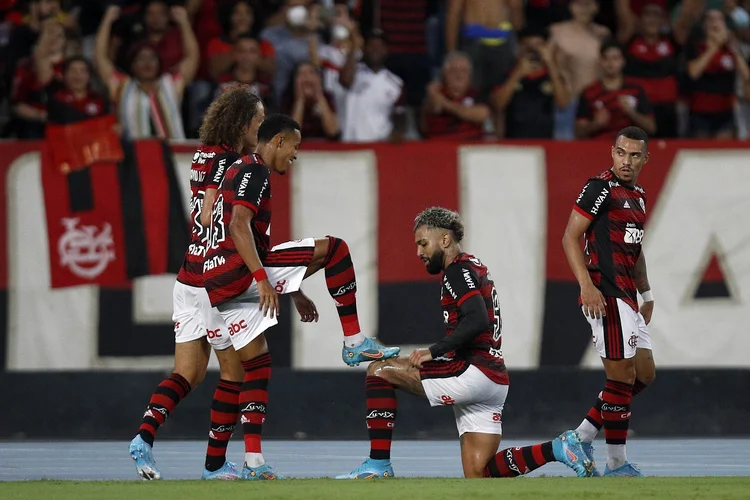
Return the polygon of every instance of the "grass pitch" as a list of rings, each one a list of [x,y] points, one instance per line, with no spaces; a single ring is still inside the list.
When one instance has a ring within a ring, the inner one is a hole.
[[[329,479],[298,479],[269,482],[205,482],[201,481],[113,482],[33,481],[0,483],[0,495],[1,499],[58,500],[130,500],[138,498],[176,499],[180,500],[243,499],[282,500],[299,499],[351,500],[361,498],[427,500],[500,499],[604,499],[608,500],[625,499],[750,499],[750,477],[701,477],[589,478],[529,478],[484,480],[446,479],[400,479],[361,481],[337,481]]]

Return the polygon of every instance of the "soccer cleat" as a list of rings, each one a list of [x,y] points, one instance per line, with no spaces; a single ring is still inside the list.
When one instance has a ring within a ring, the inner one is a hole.
[[[371,338],[366,338],[362,343],[354,347],[348,347],[344,344],[342,352],[342,358],[345,363],[350,366],[357,366],[362,362],[381,360],[389,359],[398,355],[400,351],[400,347],[386,347],[379,344]]]
[[[359,467],[348,474],[338,476],[334,479],[365,479],[386,478],[390,478],[394,477],[394,472],[390,462],[390,460],[378,460],[367,458]]]
[[[245,462],[240,478],[243,480],[279,480],[286,479],[284,475],[274,472],[268,464],[264,464],[257,467],[249,467]]]
[[[601,474],[595,465],[594,454],[593,455],[594,448],[592,443],[588,443],[582,441],[581,446],[585,453],[587,458],[592,462],[592,477],[600,477]]]
[[[161,474],[156,466],[152,451],[152,447],[142,439],[138,434],[131,442],[129,446],[130,457],[135,461],[136,470],[142,480],[157,480],[161,479]]]
[[[555,459],[569,467],[575,471],[578,477],[591,477],[593,474],[594,463],[589,459],[581,446],[581,442],[578,433],[572,429],[564,432],[552,441]]]
[[[625,464],[613,470],[609,469],[609,466],[605,467],[605,471],[604,476],[623,477],[644,477],[643,473],[634,465],[627,461]]]
[[[240,472],[235,464],[229,461],[225,461],[224,465],[216,471],[210,471],[204,468],[202,479],[207,480],[235,480],[240,478]]]

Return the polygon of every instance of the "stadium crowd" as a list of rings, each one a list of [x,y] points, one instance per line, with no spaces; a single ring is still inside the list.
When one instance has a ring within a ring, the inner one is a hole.
[[[214,97],[236,82],[251,85],[269,111],[281,111],[301,123],[304,139],[362,142],[426,139],[535,138],[571,139],[609,137],[627,125],[635,125],[658,137],[748,139],[750,122],[750,14],[750,0],[315,0],[0,0],[0,71],[2,136],[23,139],[44,138],[47,123],[62,125],[110,113],[118,117],[121,133],[127,138],[159,137],[177,140],[195,138],[205,111]]]

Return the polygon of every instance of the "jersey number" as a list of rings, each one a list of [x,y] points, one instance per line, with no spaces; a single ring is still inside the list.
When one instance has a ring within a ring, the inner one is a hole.
[[[208,238],[208,228],[204,228],[201,222],[200,218],[204,202],[203,198],[195,197],[193,200],[192,212],[194,225],[194,231],[196,232],[200,242],[205,244]]]
[[[501,339],[502,322],[500,312],[499,298],[496,289],[493,284],[491,296],[493,307],[494,318],[493,337],[493,341],[497,342]]]
[[[219,244],[225,240],[226,234],[223,219],[223,211],[224,207],[223,198],[223,194],[219,194],[215,202],[210,225],[209,233],[206,238],[209,248],[214,249],[218,248]]]

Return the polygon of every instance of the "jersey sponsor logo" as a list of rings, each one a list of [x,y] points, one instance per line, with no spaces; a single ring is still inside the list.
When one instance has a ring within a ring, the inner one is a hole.
[[[445,287],[451,296],[454,300],[457,299],[457,296],[453,290],[449,281],[447,277],[445,275],[443,281]]]
[[[619,182],[615,181],[609,181],[609,187],[620,187],[620,186]]]
[[[463,269],[462,271],[464,279],[469,289],[476,289],[476,286],[472,277],[469,270],[467,269]]]
[[[639,202],[642,210],[644,213],[644,215],[646,211],[645,202],[642,198],[639,198]]]
[[[240,184],[237,195],[238,198],[242,198],[245,196],[245,192],[252,176],[252,172],[246,172],[243,176],[243,177]]]
[[[381,410],[372,410],[366,417],[366,419],[374,419],[378,418],[387,419],[395,419],[395,413],[391,411]]]
[[[226,160],[226,158],[222,158],[219,162],[213,181],[214,183],[219,184],[223,178],[225,170]]]
[[[609,194],[609,190],[607,188],[603,188],[602,192],[600,194],[595,201],[593,208],[591,210],[591,214],[595,215],[599,213],[598,212],[602,204],[606,199],[608,194]]]
[[[250,412],[255,413],[266,413],[266,405],[262,403],[254,402],[249,402],[245,407],[241,409],[241,413],[246,413]]]
[[[189,245],[188,252],[191,255],[200,257],[205,256],[205,250],[206,252],[205,246],[193,243]]]
[[[493,415],[492,418],[493,422],[497,423],[501,423],[502,421],[502,413],[500,412],[496,412],[491,415]]]
[[[277,282],[275,286],[274,289],[278,294],[283,294],[286,288],[287,282],[287,280],[281,280]]]
[[[506,463],[509,469],[513,470],[520,475],[522,474],[518,466],[515,462],[513,454],[513,449],[508,448],[505,453],[506,459]],[[520,448],[515,448],[520,451]]]
[[[625,243],[632,244],[641,244],[644,234],[644,229],[639,229],[635,227],[627,227],[625,231],[624,239]]]
[[[583,188],[578,197],[576,200],[576,204],[579,204],[583,197],[586,191],[589,186],[589,183],[587,183]]]
[[[456,404],[455,400],[450,396],[446,395],[442,395],[441,397],[441,401],[442,401],[444,405],[452,405]]]
[[[205,272],[216,268],[226,263],[226,259],[222,256],[214,256],[213,258],[209,259],[204,262],[203,271]]]
[[[256,205],[258,205],[259,206],[262,199],[263,195],[269,184],[269,182],[268,178],[266,178],[262,187],[258,195]],[[270,224],[269,226],[269,231],[270,229]]]
[[[211,330],[206,328],[207,336],[210,339],[216,338],[220,338],[222,337],[221,333],[221,329]]]
[[[211,431],[215,433],[225,433],[229,432],[229,433],[233,432],[235,428],[235,424],[225,425],[226,424],[222,424],[220,425],[211,427]]]
[[[349,285],[342,286],[332,294],[334,298],[345,294],[351,291],[356,290],[356,282],[352,281]]]
[[[204,171],[201,171],[193,169],[190,173],[190,181],[197,182],[203,182],[204,179],[206,174]]]
[[[94,279],[104,272],[111,261],[115,260],[114,243],[111,224],[105,223],[100,230],[96,225],[79,226],[80,218],[62,218],[61,221],[66,230],[58,241],[58,250],[61,266],[66,267],[76,276],[86,279]]]
[[[216,152],[206,152],[198,150],[195,153],[193,157],[193,163],[202,165],[206,163],[207,160],[212,158],[216,156]]]
[[[232,336],[237,333],[238,333],[242,330],[247,328],[247,324],[245,320],[241,320],[237,323],[230,323],[229,328],[229,332],[231,337]]]
[[[176,322],[174,326],[174,331],[177,332],[179,331],[180,327],[180,322]]]

